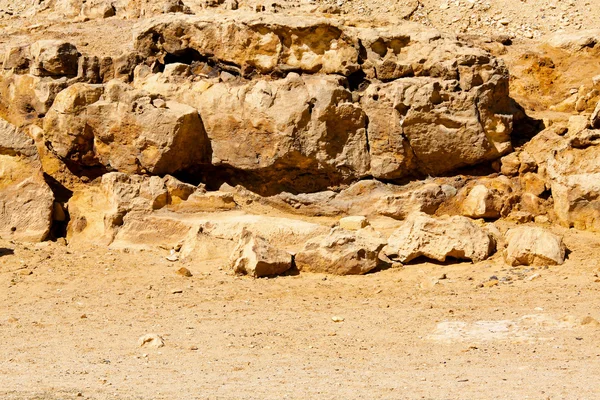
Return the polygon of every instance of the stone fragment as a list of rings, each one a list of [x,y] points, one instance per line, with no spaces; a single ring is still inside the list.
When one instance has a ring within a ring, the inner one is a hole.
[[[275,247],[262,237],[255,235],[248,229],[243,229],[240,235],[238,243],[230,258],[230,263],[234,272],[240,274],[246,274],[255,277],[261,277],[278,275],[288,270],[292,265],[292,258],[291,254]]]
[[[363,216],[349,216],[340,219],[339,224],[339,228],[347,230],[353,230],[355,231],[366,227],[370,225],[368,219]]]
[[[380,233],[375,231],[370,227],[364,228],[357,231],[349,231],[336,227],[326,235],[316,237],[308,241],[302,250],[295,255],[295,263],[300,271],[309,272],[326,273],[340,275],[349,275],[364,274],[376,268],[378,264],[378,257],[380,250],[386,245],[386,240]]]
[[[508,244],[505,255],[505,259],[508,264],[513,266],[524,265],[558,265],[563,264],[565,255],[566,248],[561,238],[547,230],[537,227],[525,226],[511,229],[506,234]]]
[[[484,260],[492,254],[495,248],[495,244],[487,231],[474,224],[468,217],[457,216],[438,218],[433,218],[421,213],[415,213],[410,215],[400,228],[392,233],[384,250],[385,254],[391,259],[405,263],[422,256],[442,262],[448,257],[470,260],[475,262]]]
[[[146,347],[159,348],[164,347],[164,339],[159,335],[154,333],[150,333],[142,336],[138,339],[138,346],[141,347]]]
[[[583,115],[574,115],[569,118],[568,124],[568,128],[569,134],[575,134],[583,130],[587,129],[590,125],[590,121],[588,117]]]

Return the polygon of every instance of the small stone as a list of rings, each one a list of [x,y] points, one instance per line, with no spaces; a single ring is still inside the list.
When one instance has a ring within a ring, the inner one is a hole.
[[[581,325],[587,325],[595,327],[600,327],[600,322],[590,316],[585,316],[581,321]]]
[[[526,280],[531,281],[540,277],[542,276],[538,273],[536,273],[532,275],[527,278]]]
[[[193,276],[191,272],[187,268],[183,267],[179,269],[175,272],[178,274],[185,277],[191,277]]]
[[[172,289],[171,293],[174,294],[179,294],[183,293],[183,290],[181,289]]]
[[[342,317],[338,316],[334,316],[330,319],[332,319],[332,321],[337,323],[339,322],[343,322],[345,319]]]
[[[197,351],[198,349],[198,347],[196,346],[191,346],[190,349],[192,351]]]
[[[80,317],[80,319],[87,319],[87,315],[86,314],[82,314]]]
[[[495,286],[499,284],[499,281],[497,279],[493,279],[483,283],[483,287],[491,287]]]
[[[148,347],[159,348],[164,346],[164,339],[159,335],[154,333],[150,333],[140,337],[138,340],[138,345],[141,347]]]
[[[178,255],[174,249],[173,248],[170,252],[170,255],[166,257],[167,260],[173,262],[175,262],[179,260],[179,256]]]
[[[339,224],[340,228],[348,230],[358,230],[364,228],[370,224],[366,217],[362,216],[350,216],[340,219]]]

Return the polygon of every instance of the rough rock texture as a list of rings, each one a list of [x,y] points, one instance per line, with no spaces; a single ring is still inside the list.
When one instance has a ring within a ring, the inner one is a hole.
[[[170,101],[165,101],[142,91],[135,90],[119,81],[112,81],[105,85],[76,84],[59,93],[44,121],[45,139],[60,158],[83,167],[98,167],[130,173],[149,172],[153,174],[162,174],[171,173],[193,165],[207,162],[208,144],[204,130],[196,110],[189,106]]]
[[[136,69],[134,84],[150,92],[156,92],[199,109],[213,147],[213,164],[238,170],[229,174],[247,185],[254,179],[254,190],[270,193],[265,187],[274,182],[283,189],[298,192],[317,191],[369,175],[382,179],[396,179],[415,174],[439,175],[458,168],[494,159],[509,151],[514,109],[508,95],[508,75],[504,65],[482,50],[463,45],[432,30],[407,24],[391,29],[370,29],[339,26],[333,21],[316,18],[298,20],[281,16],[234,18],[227,14],[219,25],[206,16],[167,16],[151,20],[140,27],[135,46],[144,56],[167,63],[164,72],[152,73],[150,66]],[[228,139],[231,132],[241,139],[232,146]],[[267,73],[284,75],[282,79],[264,79]],[[253,172],[244,180],[239,172]],[[190,63],[190,67],[180,64],[170,65],[179,61]],[[310,75],[316,72],[336,75]],[[287,178],[277,175],[284,170]]]
[[[337,275],[347,275],[364,274],[376,268],[378,264],[378,256],[380,251],[386,244],[385,237],[369,227],[356,231],[349,231],[335,227],[326,235],[316,237],[308,241],[302,250],[295,255],[295,263],[300,271],[336,274]]]
[[[441,218],[433,218],[421,213],[415,213],[410,215],[400,228],[395,231],[389,238],[384,252],[390,259],[402,262],[408,262],[421,256],[443,262],[448,257],[478,261],[488,258],[495,249],[495,243],[487,231],[473,223],[470,219],[460,216]]]
[[[280,274],[288,270],[292,265],[292,258],[291,254],[275,247],[262,237],[254,235],[251,231],[244,229],[240,235],[239,241],[230,258],[232,268],[236,273],[249,275],[255,277],[260,277],[276,275]]]
[[[525,265],[561,265],[564,261],[566,248],[561,237],[541,228],[525,226],[511,229],[506,233],[506,237],[508,245],[506,249],[505,258],[507,263],[512,266]]]
[[[54,198],[53,193],[45,182],[36,148],[33,140],[20,129],[0,119],[0,236],[5,239],[11,239],[36,242],[44,240],[48,235],[51,229]]]

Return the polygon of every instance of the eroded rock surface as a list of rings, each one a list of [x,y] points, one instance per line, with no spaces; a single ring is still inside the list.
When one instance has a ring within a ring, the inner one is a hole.
[[[54,199],[54,195],[45,181],[36,148],[32,139],[22,130],[0,119],[0,236],[5,239],[11,239],[36,242],[46,239],[51,229]]]

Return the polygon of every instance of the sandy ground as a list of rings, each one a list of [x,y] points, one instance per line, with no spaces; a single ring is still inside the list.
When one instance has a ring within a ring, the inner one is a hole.
[[[501,254],[481,263],[432,264],[423,261],[362,276],[344,277],[304,274],[265,279],[232,276],[224,264],[185,265],[194,275],[186,278],[176,273],[183,263],[166,261],[167,251],[117,252],[103,248],[76,250],[54,242],[32,245],[1,242],[0,275],[0,399],[309,399],[492,399],[594,399],[600,397],[600,310],[598,301],[600,293],[600,236],[591,233],[558,229],[571,252],[566,264],[554,267],[506,267]],[[138,338],[152,332],[164,338],[164,348],[139,347]],[[478,287],[494,276],[499,279],[499,285]]]

